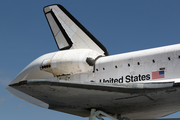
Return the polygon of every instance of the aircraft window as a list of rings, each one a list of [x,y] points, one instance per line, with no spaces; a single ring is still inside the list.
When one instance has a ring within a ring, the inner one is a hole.
[[[138,65],[141,65],[139,64],[141,63],[137,62]]]
[[[49,68],[52,66],[50,65],[44,65],[40,67],[40,69],[44,69]]]
[[[98,71],[98,69],[95,70]]]
[[[180,60],[180,56],[178,56],[179,58]]]
[[[168,59],[169,60],[171,60],[169,56]]]
[[[130,64],[128,64],[128,67],[130,67]]]
[[[102,69],[105,70],[105,68]]]
[[[165,70],[165,68],[163,67],[161,68],[158,69],[160,70]]]
[[[114,67],[117,68],[117,65]]]
[[[153,58],[152,62],[155,63],[155,60]]]

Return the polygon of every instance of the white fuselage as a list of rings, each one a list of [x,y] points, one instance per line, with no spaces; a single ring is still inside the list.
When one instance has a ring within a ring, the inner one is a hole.
[[[118,87],[117,85],[125,84],[126,85],[133,83],[151,83],[157,81],[165,83],[171,82],[178,83],[180,82],[180,44],[175,45],[151,49],[115,55],[109,56],[103,56],[98,58],[99,54],[92,50],[88,49],[76,50],[75,54],[72,50],[65,51],[61,51],[47,54],[40,57],[35,60],[26,67],[14,80],[11,84],[21,83],[21,81],[28,80],[33,81],[45,79],[46,80],[64,81],[84,83],[101,84],[111,85],[111,87]],[[172,88],[156,90],[140,93],[137,92],[133,93],[133,91],[129,93],[120,92],[116,91],[111,93],[111,90],[107,92],[103,89],[99,91],[89,88],[82,91],[80,87],[76,89],[67,87],[59,87],[51,88],[52,86],[48,86],[47,87],[45,83],[46,89],[41,88],[41,89],[37,86],[31,87],[31,93],[28,88],[24,87],[17,88],[15,85],[14,89],[7,89],[12,93],[17,96],[31,103],[47,108],[69,113],[68,111],[72,109],[69,105],[72,104],[75,108],[82,109],[90,108],[95,106],[96,108],[103,109],[110,113],[121,113],[126,116],[132,118],[154,118],[161,117],[180,110],[179,104],[180,98],[178,97],[180,94],[179,88]],[[14,92],[15,88],[23,92],[25,90],[26,95],[34,96],[33,98],[25,97],[19,93]],[[59,106],[63,105],[68,109],[61,108],[51,107],[53,106],[47,102],[58,103],[54,106]],[[92,58],[95,63],[93,66],[88,64],[86,60],[88,58]],[[84,112],[80,113],[72,113],[81,116],[88,116],[88,113]],[[51,99],[43,98],[45,92],[48,96],[49,93]],[[148,111],[146,111],[146,116],[142,116],[147,106],[149,106]],[[51,89],[59,89],[58,93],[51,91]],[[160,75],[156,75],[158,71],[162,71]],[[40,93],[44,93],[43,96],[39,97]],[[91,89],[92,95],[87,89]],[[42,91],[39,93],[33,91]],[[76,102],[79,100],[84,100],[80,102]],[[34,98],[39,100],[41,101],[34,100]],[[101,101],[98,97],[102,98]],[[168,97],[171,96],[171,99]],[[157,113],[155,112],[160,111]]]
[[[57,46],[60,51],[47,54],[41,56],[28,65],[9,85],[6,89],[13,94],[18,97],[33,104],[46,108],[79,116],[88,117],[92,120],[95,120],[95,116],[99,118],[99,114],[94,115],[100,110],[110,115],[126,117],[133,119],[148,119],[157,118],[171,114],[180,110],[180,44],[163,47],[115,55],[109,56],[108,50],[79,22],[61,5],[55,4],[44,7],[44,13],[50,27]]]
[[[179,79],[180,77],[180,45],[178,44],[170,46],[151,49],[133,52],[115,55],[104,57],[99,58],[96,62],[95,69],[96,76],[95,79],[97,82],[114,83],[123,83],[140,82],[144,82],[157,81],[162,80],[162,81],[166,80],[168,81],[174,79]],[[155,72],[156,71],[164,71],[164,77],[160,78],[154,76],[153,72]]]

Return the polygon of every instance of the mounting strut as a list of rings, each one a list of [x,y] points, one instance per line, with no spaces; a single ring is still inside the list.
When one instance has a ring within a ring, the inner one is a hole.
[[[100,119],[101,120],[105,120],[100,116],[102,115],[109,118],[113,120],[131,120],[128,118],[124,118],[126,117],[121,118],[120,115],[116,117],[118,118],[116,118],[102,111],[98,110],[96,112],[96,109],[91,109],[90,116],[89,115],[89,120],[96,120],[96,118]]]

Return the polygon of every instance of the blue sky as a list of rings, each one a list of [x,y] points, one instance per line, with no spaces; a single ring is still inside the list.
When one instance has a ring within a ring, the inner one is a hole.
[[[56,51],[58,50],[43,12],[43,7],[52,4],[61,4],[95,36],[98,40],[104,44],[109,51],[110,55],[145,49],[169,45],[180,43],[180,0],[135,0],[118,0],[114,1],[110,0],[93,0],[89,1],[81,0],[38,0],[31,0],[27,1],[23,0],[2,0],[0,6],[0,53],[1,57],[0,62],[0,120],[42,120],[55,120],[59,119],[68,120],[74,119],[75,120],[88,120],[88,118],[83,118],[75,116],[42,108],[28,103],[12,95],[5,90],[6,86],[13,80],[18,73],[32,61],[38,57],[44,54]],[[169,116],[173,118],[180,117],[180,112]]]

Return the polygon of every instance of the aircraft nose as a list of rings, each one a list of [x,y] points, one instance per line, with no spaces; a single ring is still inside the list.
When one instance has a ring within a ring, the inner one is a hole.
[[[22,81],[32,79],[41,79],[49,77],[53,77],[53,75],[52,74],[41,70],[40,67],[43,61],[47,59],[51,59],[52,57],[55,53],[50,53],[45,55],[44,55],[38,58],[32,62],[18,74],[16,78],[10,83],[10,85],[21,82]]]
[[[10,86],[7,86],[6,90],[12,94],[24,100],[33,104],[35,104],[42,107],[47,108],[48,108],[48,104],[45,103],[28,95],[22,91],[17,90],[14,86],[19,85],[25,82],[27,81],[25,80],[37,79],[41,79],[49,77],[53,77],[53,75],[52,74],[45,71],[40,70],[40,67],[42,63],[45,59],[49,59],[52,58],[55,53],[50,53],[45,55],[44,55],[38,58],[32,62],[18,74],[16,78],[8,85]]]

